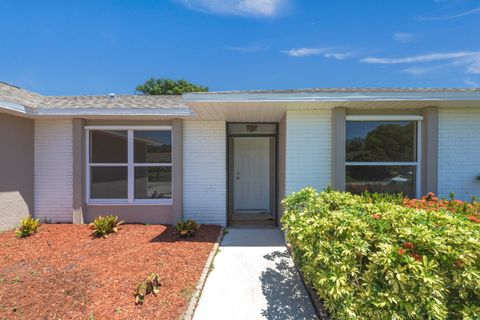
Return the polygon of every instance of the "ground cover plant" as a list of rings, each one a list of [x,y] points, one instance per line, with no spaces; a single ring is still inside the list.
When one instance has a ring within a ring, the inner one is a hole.
[[[463,214],[448,210],[435,210],[408,207],[400,196],[355,195],[327,190],[318,194],[314,189],[308,188],[291,195],[284,200],[285,213],[282,219],[296,262],[306,279],[315,289],[334,319],[478,319],[480,311],[480,224],[468,217],[478,218],[478,212]]]
[[[100,216],[96,217],[92,223],[89,224],[92,230],[92,235],[95,237],[101,237],[106,238],[109,234],[113,233],[117,233],[119,231],[120,227],[125,221],[118,221],[118,217],[113,215],[108,215],[106,216]]]
[[[37,232],[39,227],[40,227],[40,223],[38,219],[35,219],[31,217],[29,217],[21,219],[19,226],[16,231],[15,235],[20,238],[29,236]]]
[[[191,237],[195,235],[195,233],[199,226],[195,221],[191,220],[188,220],[184,221],[180,221],[176,224],[176,228],[179,233],[180,237]]]
[[[177,319],[186,308],[189,299],[185,294],[195,287],[220,231],[220,227],[203,225],[198,229],[195,236],[186,239],[180,238],[174,226],[152,225],[124,225],[119,233],[99,241],[91,238],[91,229],[86,225],[44,224],[36,235],[22,239],[15,237],[15,230],[0,233],[0,315],[1,319]],[[154,272],[160,276],[157,296],[150,294],[145,296],[143,305],[135,305],[135,292],[139,283],[143,281],[149,272]]]

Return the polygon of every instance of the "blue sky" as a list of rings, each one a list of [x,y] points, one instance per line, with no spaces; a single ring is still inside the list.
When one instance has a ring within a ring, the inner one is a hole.
[[[100,0],[96,1],[48,0],[39,1],[1,0],[0,8],[0,79],[45,94],[61,95],[119,93],[132,93],[136,85],[151,77],[181,78],[219,90],[325,87],[480,87],[480,0],[474,0],[334,0],[130,0]]]

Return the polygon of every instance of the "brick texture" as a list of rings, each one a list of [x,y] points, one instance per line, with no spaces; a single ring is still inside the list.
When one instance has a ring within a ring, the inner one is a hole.
[[[439,187],[439,195],[448,197],[450,192],[454,192],[457,199],[470,200],[472,195],[480,196],[480,181],[476,180],[480,173],[480,110],[473,109],[439,109],[439,171],[438,175]]]

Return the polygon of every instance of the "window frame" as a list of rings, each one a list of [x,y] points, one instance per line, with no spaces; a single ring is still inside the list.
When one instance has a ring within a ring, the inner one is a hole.
[[[85,126],[85,182],[86,204],[89,205],[173,205],[174,190],[173,167],[173,152],[174,148],[173,141],[174,141],[172,125],[144,126],[108,126],[100,125],[98,126]],[[127,163],[90,163],[90,131],[104,130],[127,131]],[[170,131],[171,136],[172,158],[170,163],[134,163],[134,131]],[[169,199],[135,199],[135,167],[172,167],[172,197]],[[127,167],[127,199],[91,199],[91,167],[103,167]]]
[[[363,122],[386,121],[398,122],[405,121],[411,121],[416,123],[416,161],[412,162],[349,162],[345,161],[345,169],[349,166],[411,166],[415,167],[415,194],[416,198],[420,198],[421,194],[422,168],[422,126],[423,116],[415,115],[347,115],[345,119],[350,122]],[[346,139],[344,142],[346,147]]]

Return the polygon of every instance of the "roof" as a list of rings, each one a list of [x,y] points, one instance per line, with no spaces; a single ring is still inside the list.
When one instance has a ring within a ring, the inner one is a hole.
[[[428,100],[441,101],[449,101],[480,100],[480,88],[311,88],[307,89],[277,90],[232,91],[200,93],[191,93],[183,95],[185,101],[198,102],[225,102],[244,101],[271,102],[294,101],[298,102],[311,101],[399,101],[417,100],[422,101]]]
[[[137,116],[145,117],[152,116],[201,116],[204,112],[206,118],[212,117],[219,112],[216,108],[227,108],[226,113],[230,112],[237,107],[241,109],[247,104],[253,108],[252,112],[258,115],[260,107],[274,108],[279,112],[287,108],[331,108],[340,104],[345,106],[353,104],[371,107],[377,106],[386,107],[386,102],[397,107],[418,107],[434,105],[443,106],[463,106],[480,107],[480,88],[469,89],[465,88],[315,88],[284,90],[266,90],[232,91],[197,93],[189,93],[182,96],[140,95],[142,94],[124,95],[47,96],[26,90],[4,82],[0,82],[0,108],[11,112],[20,113],[32,116]]]
[[[44,108],[188,108],[188,105],[183,101],[182,96],[162,96],[140,95],[115,95],[114,97],[106,96],[46,96],[42,99],[39,107]]]
[[[40,101],[43,97],[39,94],[29,91],[23,89],[19,87],[0,81],[0,100],[20,105],[31,108],[36,106]]]
[[[188,105],[182,98],[182,96],[168,96],[130,95],[116,95],[74,96],[46,96],[35,93],[4,82],[0,82],[0,103],[2,102],[12,109],[34,112],[48,111],[54,109],[76,109],[80,110],[91,109],[127,109],[131,110],[140,109],[155,109],[176,110],[189,109]]]

